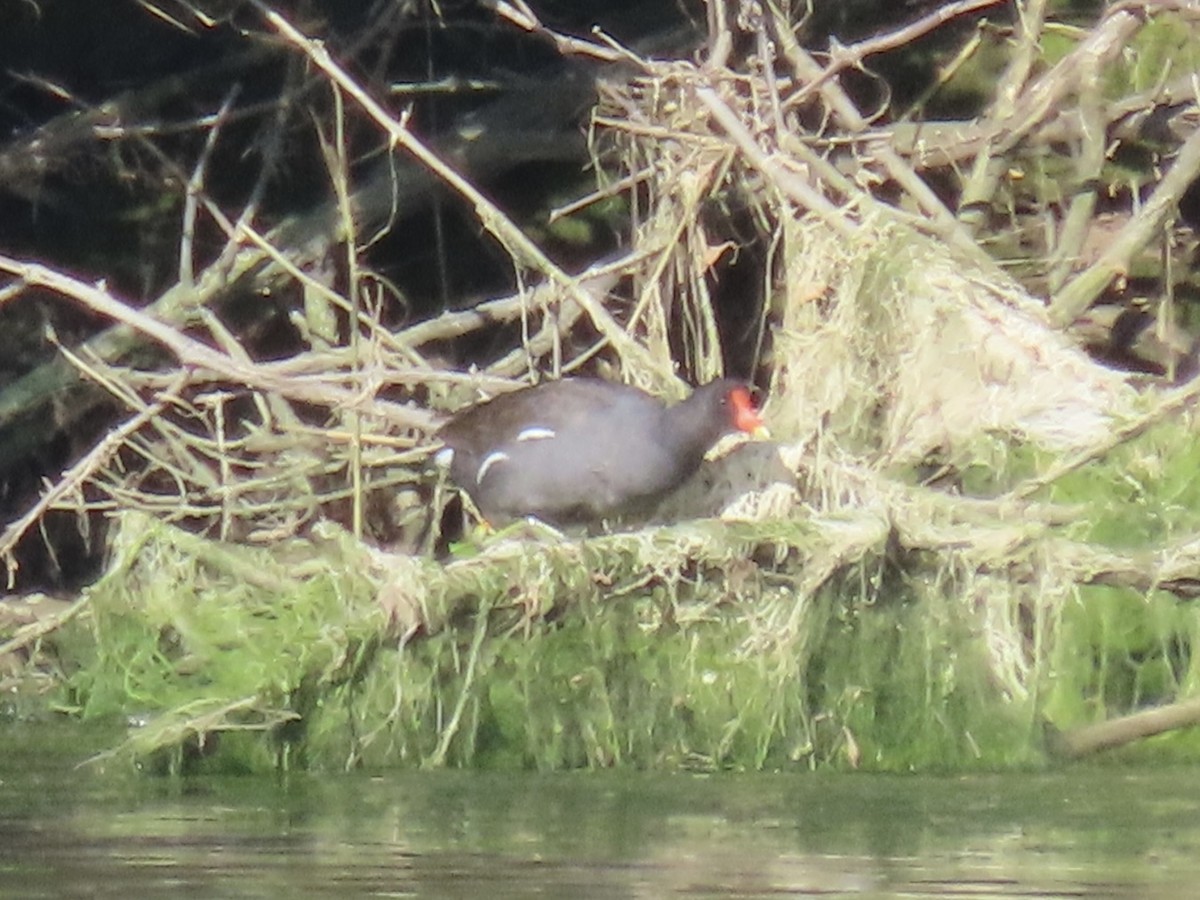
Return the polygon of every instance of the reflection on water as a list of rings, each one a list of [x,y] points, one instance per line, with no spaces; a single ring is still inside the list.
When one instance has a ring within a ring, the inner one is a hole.
[[[957,777],[766,775],[692,776],[598,773],[500,775],[451,772],[196,780],[177,782],[70,768],[70,744],[61,732],[33,738],[0,728],[0,893],[20,897],[109,896],[285,897],[338,896],[504,898],[870,896],[937,897],[1193,897],[1200,874],[1200,777],[1186,768],[1160,773],[1091,768],[1051,774]]]

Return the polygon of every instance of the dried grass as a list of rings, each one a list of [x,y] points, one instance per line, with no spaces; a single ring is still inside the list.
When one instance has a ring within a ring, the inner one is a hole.
[[[1112,478],[1112,451],[1153,431],[1189,432],[1167,415],[1194,404],[1194,387],[1158,398],[1137,395],[1121,376],[1094,363],[1051,324],[1044,308],[978,252],[966,226],[915,186],[909,213],[886,207],[831,166],[820,139],[804,140],[790,124],[799,96],[783,94],[773,64],[786,67],[794,87],[862,140],[860,151],[904,187],[920,181],[911,165],[863,133],[833,75],[846,61],[821,66],[781,37],[780,57],[751,73],[633,58],[636,79],[607,85],[595,120],[596,152],[612,173],[594,199],[634,183],[631,252],[574,277],[547,260],[520,229],[372,100],[319,46],[272,13],[270,23],[387,134],[472,204],[529,284],[512,297],[389,333],[365,306],[331,296],[296,269],[313,294],[310,349],[284,361],[256,362],[207,315],[209,344],[48,267],[0,261],[27,284],[52,289],[167,347],[180,361],[177,371],[154,375],[117,368],[84,351],[72,363],[126,411],[125,420],[0,540],[3,555],[49,508],[113,516],[113,560],[60,640],[80,653],[69,687],[82,713],[152,712],[129,746],[142,755],[221,733],[266,732],[277,765],[512,762],[524,765],[916,765],[974,756],[992,764],[1024,760],[1040,714],[1087,685],[1053,683],[1072,609],[1096,582],[1147,594],[1200,582],[1200,552],[1186,535],[1158,550],[1093,544],[1082,519],[1106,499],[1070,493],[1089,462]],[[574,541],[497,540],[476,555],[443,563],[421,554],[370,552],[360,538],[374,497],[402,494],[411,544],[436,527],[438,504],[426,505],[428,433],[439,411],[513,385],[528,371],[570,372],[599,356],[624,381],[678,396],[678,362],[702,380],[720,373],[722,355],[710,288],[718,260],[740,251],[714,223],[735,209],[769,242],[769,418],[779,444],[742,447],[704,471],[663,519],[701,512],[717,518]],[[468,374],[438,370],[424,348],[498,320],[522,322],[524,340],[490,367]],[[350,311],[361,326],[349,348],[321,342],[319,299]],[[985,472],[985,489],[964,497],[916,474]],[[287,264],[289,250],[258,234],[236,253]],[[399,384],[428,390],[428,407],[380,400],[382,387]],[[617,278],[632,284],[630,312],[620,322],[603,300]],[[349,532],[313,529],[331,508],[351,507]],[[299,406],[328,408],[327,427],[304,426]],[[208,298],[201,278],[185,293],[199,306]],[[580,345],[581,322],[599,339]],[[997,111],[997,128],[1018,113]]]

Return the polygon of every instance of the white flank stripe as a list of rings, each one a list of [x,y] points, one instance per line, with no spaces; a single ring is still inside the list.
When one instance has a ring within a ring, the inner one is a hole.
[[[522,430],[516,437],[517,442],[555,438],[556,432],[552,429],[540,426],[534,426]]]
[[[495,464],[509,459],[509,455],[501,451],[496,451],[486,456],[480,466],[476,476],[476,483],[480,484],[488,470]]]

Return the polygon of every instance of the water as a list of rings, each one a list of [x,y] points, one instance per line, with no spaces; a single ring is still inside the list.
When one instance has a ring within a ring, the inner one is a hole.
[[[1082,767],[1055,773],[958,777],[851,775],[667,776],[643,773],[504,774],[448,772],[167,780],[68,765],[80,753],[68,730],[28,736],[0,729],[0,895],[7,897],[308,897],[585,898],[914,897],[1195,897],[1200,879],[1200,771],[1182,768],[1161,772]]]

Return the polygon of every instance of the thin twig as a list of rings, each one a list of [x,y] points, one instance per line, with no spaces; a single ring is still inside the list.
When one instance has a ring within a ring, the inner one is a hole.
[[[1074,268],[1095,213],[1099,183],[1106,157],[1107,141],[1102,105],[1102,74],[1097,57],[1087,55],[1080,63],[1086,67],[1079,75],[1080,86],[1078,103],[1081,131],[1081,135],[1075,170],[1076,174],[1075,193],[1067,212],[1058,240],[1049,260],[1048,287],[1052,294],[1060,290]]]
[[[1070,473],[1091,462],[1102,458],[1117,447],[1136,438],[1158,423],[1194,404],[1200,396],[1200,381],[1196,381],[1169,394],[1150,412],[1116,429],[1103,441],[1059,462],[1044,474],[1024,482],[1004,496],[1014,499],[1025,499]]]
[[[1192,183],[1200,176],[1200,129],[1196,129],[1180,147],[1173,164],[1137,215],[1131,218],[1109,244],[1096,262],[1065,286],[1052,300],[1049,311],[1052,319],[1060,325],[1066,325],[1078,318],[1112,281],[1127,273],[1134,257],[1161,233],[1164,226],[1177,210],[1179,201]]]
[[[429,430],[436,426],[436,418],[426,410],[367,398],[327,383],[291,380],[274,374],[271,366],[245,362],[220,352],[121,302],[107,292],[36,263],[24,262],[0,255],[0,270],[10,273],[28,284],[43,287],[80,302],[92,311],[125,325],[162,344],[188,366],[202,368],[246,386],[270,392],[274,391],[294,399],[347,408],[360,407],[365,411],[391,419],[401,426]]]
[[[481,224],[512,252],[518,266],[531,266],[565,289],[569,296],[584,309],[592,323],[620,356],[650,370],[655,368],[645,349],[623,330],[606,309],[581,288],[577,281],[549,259],[540,248],[491,201],[402,124],[395,119],[334,61],[324,45],[304,35],[284,17],[258,0],[252,1],[271,25],[290,43],[302,52],[349,96],[353,98],[388,136],[471,204]]]
[[[29,528],[38,523],[47,511],[69,492],[76,490],[115,455],[132,435],[164,410],[187,381],[187,373],[178,373],[169,388],[160,394],[157,399],[105,435],[86,455],[64,472],[60,478],[23,514],[8,525],[0,535],[0,557],[6,561],[8,591],[15,587],[16,566],[13,550]]]
[[[847,236],[851,236],[855,230],[853,224],[843,215],[839,209],[802,178],[787,169],[775,158],[766,153],[757,143],[753,136],[732,109],[709,87],[697,87],[696,96],[710,112],[717,123],[736,144],[750,163],[762,173],[780,192],[805,208],[819,214],[834,229]]]
[[[209,130],[200,156],[187,183],[180,243],[179,264],[179,283],[186,285],[193,285],[195,272],[194,249],[195,227],[198,208],[197,198],[204,193],[204,176],[215,149],[222,126],[228,119],[232,106],[240,92],[240,85],[235,85],[228,93],[217,113],[213,126]]]
[[[931,32],[958,17],[1007,2],[1007,0],[960,0],[941,6],[931,13],[893,31],[849,45],[833,44],[829,51],[830,62],[816,77],[806,83],[803,88],[788,100],[792,103],[802,103],[814,92],[819,90],[839,73],[850,68],[859,68],[868,57],[904,46]],[[782,15],[775,0],[769,0],[768,4],[776,15]]]

